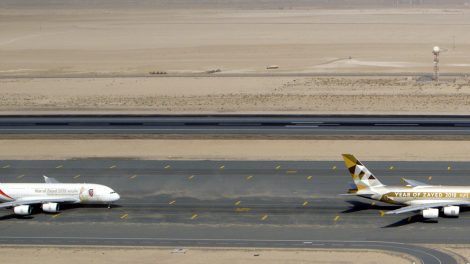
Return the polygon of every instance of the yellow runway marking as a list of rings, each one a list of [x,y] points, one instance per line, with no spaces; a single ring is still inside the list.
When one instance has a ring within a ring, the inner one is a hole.
[[[80,177],[82,175],[79,174],[77,175],[76,175],[72,178],[76,179]]]
[[[285,172],[288,174],[293,174],[297,173],[297,170],[289,170]]]
[[[218,168],[221,170],[222,170],[226,167],[223,165]]]
[[[193,220],[197,218],[198,216],[198,214],[193,214],[190,219]]]
[[[306,206],[308,205],[308,201],[303,201],[305,202],[301,205]]]
[[[128,214],[123,214],[120,218],[120,219],[124,219],[128,217]]]
[[[429,181],[432,180],[432,176],[429,176],[428,179]]]
[[[340,216],[338,214],[334,219],[335,222],[339,220],[340,218]]]
[[[279,165],[278,166],[277,165],[275,169],[278,170],[282,167]]]
[[[115,165],[113,165],[108,168],[112,169],[118,167]]]
[[[177,201],[174,200],[172,201],[170,201],[169,204],[172,205]]]
[[[171,167],[170,165],[167,165],[163,168],[168,169],[172,168]]]
[[[56,218],[61,214],[59,213],[52,215],[52,218]]]
[[[394,169],[394,166],[390,166],[389,169],[392,170]]]
[[[196,176],[192,175],[187,178],[190,180],[194,178]]]
[[[451,170],[451,166],[447,166],[449,167],[446,169],[450,171]]]
[[[134,179],[138,176],[137,175],[133,175],[128,178],[130,179]]]
[[[307,180],[311,180],[313,177],[314,176],[309,176],[308,175]]]
[[[249,180],[253,178],[253,177],[254,176],[250,175],[246,177],[246,180]]]
[[[238,202],[235,202],[236,207],[237,206],[241,204],[241,201],[236,201]]]
[[[332,170],[335,170],[337,168],[335,164],[332,168]]]
[[[24,177],[26,175],[20,175],[16,178],[19,179],[20,179]]]
[[[268,215],[266,214],[262,216],[261,219],[263,221],[265,221],[268,217]]]
[[[6,165],[1,168],[4,168],[5,169],[10,167],[10,165]]]
[[[235,211],[238,212],[248,212],[252,209],[251,208],[247,208],[241,207],[243,208],[236,208]]]
[[[385,213],[383,210],[380,210],[379,212],[381,217],[383,217]]]
[[[63,168],[63,165],[59,165],[55,167],[56,169]]]

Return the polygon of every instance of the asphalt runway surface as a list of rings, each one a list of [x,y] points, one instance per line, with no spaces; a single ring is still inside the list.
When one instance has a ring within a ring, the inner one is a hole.
[[[150,116],[4,116],[0,117],[0,134],[6,135],[27,134],[65,134],[74,135],[78,134],[107,135],[152,135],[264,135],[284,135],[323,136],[363,136],[374,135],[403,136],[461,136],[470,135],[470,116],[356,116],[344,115],[332,116],[284,115],[278,116],[260,115],[180,116]]]
[[[411,214],[383,216],[382,212],[396,208],[392,205],[337,195],[346,192],[351,178],[341,160],[320,162],[304,161],[161,161],[84,159],[60,161],[0,161],[1,182],[43,182],[42,174],[69,183],[89,182],[109,185],[123,197],[111,210],[103,206],[88,206],[72,205],[64,206],[60,214],[44,214],[38,210],[30,217],[16,217],[7,209],[0,218],[1,228],[0,243],[9,244],[135,245],[270,247],[380,248],[402,252],[407,249],[427,263],[453,263],[448,255],[415,244],[466,244],[470,242],[467,230],[470,224],[470,211],[463,209],[460,218],[439,218],[438,222],[429,222],[416,215]],[[368,168],[385,184],[401,184],[401,176],[434,184],[470,185],[470,163],[460,162],[365,162]]]

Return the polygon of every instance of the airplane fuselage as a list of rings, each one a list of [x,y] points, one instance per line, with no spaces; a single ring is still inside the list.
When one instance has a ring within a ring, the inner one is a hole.
[[[374,187],[369,190],[375,193],[375,194],[365,198],[377,200],[388,203],[395,204],[407,205],[430,202],[451,201],[470,201],[470,187],[466,186],[422,186],[414,187],[392,186],[384,186],[382,187]]]
[[[119,199],[119,195],[110,188],[106,186],[97,184],[83,184],[69,183],[71,184],[57,183],[52,184],[46,183],[2,183],[0,186],[0,200],[6,202],[25,199],[40,199],[44,197],[51,198],[72,198],[76,199],[77,203],[86,203],[91,204],[98,203],[111,203]]]

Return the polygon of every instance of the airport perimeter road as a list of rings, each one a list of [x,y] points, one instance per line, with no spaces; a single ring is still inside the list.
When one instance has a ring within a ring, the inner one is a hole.
[[[440,218],[438,223],[428,222],[413,214],[383,216],[383,212],[396,207],[370,201],[337,195],[345,192],[351,179],[341,160],[320,162],[299,161],[180,161],[102,160],[84,160],[60,161],[0,161],[0,172],[2,182],[42,182],[42,174],[54,177],[63,182],[90,182],[106,184],[118,191],[122,198],[114,208],[108,209],[104,206],[64,206],[61,214],[44,214],[38,212],[26,218],[12,216],[8,210],[3,210],[4,215],[0,219],[1,226],[0,243],[9,244],[70,244],[125,245],[210,246],[269,247],[348,247],[393,249],[402,252],[407,249],[416,251],[416,255],[430,263],[431,255],[436,256],[443,263],[453,263],[444,254],[417,247],[408,244],[470,244],[468,233],[470,213],[463,208],[460,218]],[[470,185],[470,163],[460,162],[366,162],[364,162],[385,184],[402,184],[401,176],[436,184]]]
[[[222,115],[220,116],[35,116],[6,116],[0,117],[0,134],[69,134],[140,135],[144,134],[169,135],[279,135],[328,136],[374,135],[435,136],[470,136],[470,116],[316,116],[285,115],[281,116],[263,115]]]

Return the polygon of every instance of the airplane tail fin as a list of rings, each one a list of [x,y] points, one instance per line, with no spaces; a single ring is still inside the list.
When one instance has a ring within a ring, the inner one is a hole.
[[[364,165],[351,154],[342,154],[346,166],[350,173],[354,182],[356,189],[350,189],[348,193],[352,193],[373,187],[384,186]]]

